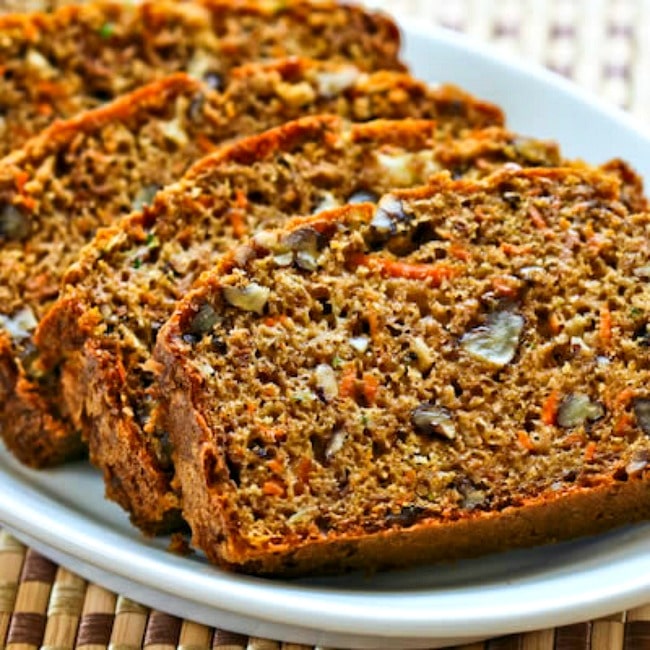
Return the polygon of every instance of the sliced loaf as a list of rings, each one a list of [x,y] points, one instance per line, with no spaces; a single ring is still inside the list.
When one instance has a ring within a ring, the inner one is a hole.
[[[183,512],[192,529],[194,544],[222,567],[258,574],[299,574],[403,566],[445,558],[458,558],[575,537],[650,517],[650,213],[630,214],[622,203],[620,181],[596,170],[563,168],[501,171],[481,181],[439,179],[426,189],[385,194],[376,205],[350,206],[291,223],[278,231],[260,233],[225,257],[196,283],[158,335],[156,357],[162,377],[162,403],[183,497]]]
[[[442,136],[435,123],[424,121],[381,121],[351,126],[337,117],[316,117],[300,120],[220,150],[196,164],[180,182],[159,193],[150,207],[101,232],[66,275],[64,292],[40,325],[36,336],[44,364],[53,369],[60,365],[66,405],[88,433],[91,460],[105,471],[108,494],[129,511],[135,524],[153,531],[168,520],[169,503],[177,499],[167,433],[151,420],[155,405],[149,390],[154,376],[150,358],[157,332],[172,311],[175,302],[187,292],[196,278],[237,241],[265,225],[277,225],[293,214],[308,213],[350,201],[375,200],[383,191],[422,183],[442,166],[456,144]],[[529,160],[520,150],[535,150],[535,162],[558,163],[557,147],[544,142],[522,148],[523,139],[497,128],[487,139],[476,135],[477,146],[465,148],[473,153],[453,162],[455,174],[482,175],[503,164],[524,164]],[[306,255],[313,243],[305,241]]]
[[[57,374],[43,372],[29,334],[57,296],[60,275],[76,257],[79,248],[93,238],[96,229],[151,200],[158,189],[180,178],[190,165],[226,139],[256,133],[308,113],[336,112],[357,121],[383,117],[437,117],[441,132],[453,134],[467,128],[502,122],[501,110],[450,87],[430,88],[400,72],[363,73],[350,63],[295,59],[246,66],[241,72],[236,71],[222,94],[180,72],[99,108],[54,125],[0,162],[0,324],[5,332],[0,343],[0,435],[22,461],[33,466],[53,465],[84,451],[79,435],[80,419],[61,402]],[[534,148],[526,139],[512,139],[513,148],[526,149],[530,159]],[[544,158],[546,144],[539,153]],[[556,155],[551,146],[548,156]]]
[[[71,117],[82,110],[95,107],[149,82],[179,71],[185,71],[216,88],[222,88],[230,69],[247,61],[299,54],[319,59],[344,58],[363,70],[403,69],[398,59],[399,33],[394,23],[386,16],[332,1],[313,3],[303,0],[268,2],[261,0],[198,0],[194,2],[148,1],[136,4],[105,0],[74,6],[64,6],[50,13],[26,13],[0,17],[0,154],[8,152],[58,118]]]

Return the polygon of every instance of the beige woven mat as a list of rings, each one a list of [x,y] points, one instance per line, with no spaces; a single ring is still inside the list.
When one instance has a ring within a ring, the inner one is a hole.
[[[480,40],[490,42],[511,56],[537,61],[568,76],[609,101],[629,110],[635,116],[650,123],[650,0],[375,0],[371,4],[402,15],[417,17],[420,24],[427,21],[463,31]],[[245,637],[185,621],[144,607],[75,576],[28,549],[0,529],[0,650],[64,650],[69,648],[129,650],[143,648],[150,650],[301,650],[301,646]],[[466,647],[475,650],[650,650],[650,605],[601,619],[570,626],[504,637]],[[62,0],[0,0],[0,12],[10,9],[51,8]]]
[[[439,24],[464,32],[481,41],[489,42],[513,58],[530,60],[546,65],[610,101],[627,109],[638,118],[650,123],[650,0],[373,0],[372,5],[400,15],[417,17],[419,24]]]
[[[87,582],[25,547],[0,529],[0,649],[15,650],[65,650],[75,648],[89,650],[201,650],[326,650],[238,635],[227,631],[210,628],[149,609]],[[564,627],[508,636],[469,646],[463,646],[464,650],[648,650],[650,646],[650,605],[606,618]]]

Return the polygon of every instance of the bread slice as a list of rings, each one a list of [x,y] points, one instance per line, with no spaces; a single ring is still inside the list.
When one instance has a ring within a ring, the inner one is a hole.
[[[337,112],[356,121],[385,117],[436,117],[441,130],[452,134],[471,127],[503,123],[500,109],[449,86],[431,88],[403,73],[385,71],[367,74],[352,64],[291,58],[270,63],[246,65],[239,73],[236,69],[222,94],[183,73],[177,73],[97,109],[52,126],[0,163],[0,187],[3,215],[0,219],[0,325],[6,326],[0,346],[0,435],[22,461],[33,466],[51,465],[84,452],[79,433],[82,422],[61,403],[58,377],[41,369],[29,334],[56,297],[60,276],[77,255],[78,250],[94,236],[95,230],[148,201],[158,189],[180,178],[191,163],[213,150],[221,141],[258,132],[308,113]],[[536,155],[525,138],[512,146],[530,149],[528,157]],[[543,144],[539,156],[555,155],[553,149]],[[23,320],[23,328],[11,323]]]
[[[162,393],[173,454],[183,494],[183,512],[192,529],[194,544],[220,566],[257,574],[299,574],[393,567],[499,551],[592,533],[650,516],[650,350],[648,343],[650,300],[649,213],[629,214],[621,201],[619,180],[586,168],[504,170],[479,181],[438,179],[430,188],[384,194],[377,205],[350,206],[291,222],[280,230],[260,233],[225,257],[196,283],[158,335],[155,357],[162,370]]]
[[[319,116],[306,118],[225,147],[196,164],[180,182],[159,193],[151,206],[98,235],[66,276],[63,293],[41,324],[36,335],[43,362],[50,368],[65,360],[60,369],[66,405],[88,432],[91,460],[105,472],[109,495],[130,512],[134,522],[146,530],[155,530],[168,520],[169,503],[176,498],[168,435],[150,419],[155,406],[148,388],[153,382],[151,355],[157,332],[172,311],[175,302],[187,292],[196,278],[236,242],[264,225],[280,225],[289,215],[308,213],[350,201],[374,200],[378,194],[396,187],[408,187],[425,182],[451,156],[455,173],[480,175],[499,165],[527,162],[520,150],[536,151],[536,164],[544,154],[548,163],[555,164],[559,158],[555,145],[540,143],[523,147],[524,139],[500,129],[465,137],[477,140],[473,153],[460,160],[451,154],[457,145],[442,137],[434,122],[413,120],[376,122],[351,126],[340,118]]]
[[[252,0],[198,0],[194,2],[148,1],[140,4],[100,0],[76,6],[64,6],[51,13],[27,13],[0,17],[0,60],[2,64],[0,79],[0,155],[13,149],[58,118],[69,118],[83,110],[96,107],[144,84],[179,71],[185,71],[217,88],[223,87],[230,69],[247,61],[299,55],[320,59],[344,58],[364,70],[404,69],[399,60],[399,32],[392,20],[381,14],[327,0],[314,4],[305,0],[260,1]]]

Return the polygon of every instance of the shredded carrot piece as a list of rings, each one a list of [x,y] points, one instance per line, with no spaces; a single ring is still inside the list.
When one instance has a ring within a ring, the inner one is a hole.
[[[555,335],[559,334],[561,330],[561,323],[557,314],[554,312],[550,314],[548,322],[549,327],[552,333]]]
[[[574,431],[567,436],[564,440],[564,446],[570,446],[576,444],[580,444],[580,445],[584,444],[584,440],[585,436],[584,431]]]
[[[375,376],[370,373],[364,373],[363,378],[363,388],[362,388],[364,397],[367,403],[370,405],[374,404],[376,397],[379,385],[379,380]]]
[[[493,289],[497,295],[508,297],[514,297],[517,293],[517,287],[515,283],[514,278],[510,278],[506,276],[495,276],[491,282]]]
[[[378,314],[374,310],[370,310],[367,315],[367,319],[371,338],[375,341],[379,333],[379,329]]]
[[[29,178],[29,174],[24,171],[20,171],[15,174],[14,179],[17,191],[21,194],[24,192],[24,187],[27,182]]]
[[[356,385],[357,381],[356,374],[356,370],[353,364],[349,364],[344,369],[342,377],[339,386],[339,394],[342,398],[353,397],[356,392]]]
[[[530,253],[532,250],[532,246],[528,244],[521,245],[517,245],[506,242],[502,242],[500,245],[500,249],[507,255],[512,256],[520,255]]]
[[[37,105],[37,111],[39,115],[46,116],[51,116],[54,112],[53,108],[49,103],[42,102]]]
[[[267,466],[275,473],[281,474],[284,470],[284,467],[282,463],[276,458],[272,458],[274,459],[270,459],[267,463]]]
[[[274,326],[278,324],[285,324],[288,320],[287,316],[284,314],[273,316],[269,316],[264,319],[264,324],[270,327]]]
[[[30,21],[25,21],[24,26],[24,32],[26,39],[32,42],[36,41],[38,36],[39,32],[38,28]]]
[[[522,429],[517,432],[517,438],[522,447],[529,451],[534,451],[535,447],[528,433]]]
[[[303,457],[300,461],[297,468],[296,473],[299,479],[303,483],[308,483],[310,475],[313,469],[313,467],[311,459],[307,457]]]
[[[237,189],[235,193],[235,204],[239,209],[244,210],[248,208],[249,202],[247,197],[243,190]]]
[[[265,495],[270,496],[285,496],[285,489],[282,484],[275,480],[267,480],[263,485],[262,490]]]
[[[558,394],[556,390],[553,390],[549,395],[542,408],[541,418],[543,423],[547,425],[551,425],[555,424],[558,406],[559,404]]]
[[[31,196],[23,195],[20,199],[21,202],[28,211],[34,211],[37,205],[37,201]]]
[[[252,402],[249,402],[246,407],[247,411],[249,414],[253,414],[257,409],[257,405]]]
[[[528,210],[528,214],[530,218],[532,223],[539,229],[546,229],[548,226],[541,213],[539,209],[535,205],[530,205]]]
[[[216,146],[212,141],[203,134],[199,134],[196,140],[198,146],[202,153],[208,154],[214,150]]]
[[[263,437],[266,441],[275,442],[286,439],[286,432],[282,429],[267,427],[261,424],[259,427],[261,433]]]
[[[451,243],[449,250],[449,254],[453,257],[460,260],[465,261],[471,260],[472,256],[470,252],[458,243]]]
[[[391,277],[418,280],[431,280],[437,285],[441,284],[443,280],[452,278],[459,274],[457,269],[445,263],[429,264],[411,264],[392,260],[378,256],[374,256],[359,254],[353,257],[352,262],[358,266],[364,266],[377,268],[385,275]]]
[[[591,462],[594,460],[597,447],[596,442],[590,441],[587,445],[585,449],[584,456],[586,462]]]
[[[615,404],[618,406],[624,406],[636,395],[636,391],[628,386],[618,394],[615,399]]]
[[[617,419],[614,424],[613,431],[615,435],[624,435],[628,431],[629,431],[634,423],[634,417],[629,413],[622,413]]]
[[[248,230],[244,215],[242,211],[238,209],[233,209],[228,212],[229,221],[233,229],[233,233],[237,239],[241,239],[246,236]]]
[[[612,335],[612,317],[608,305],[604,304],[601,308],[600,312],[599,327],[599,335],[602,342],[606,347],[611,343]]]

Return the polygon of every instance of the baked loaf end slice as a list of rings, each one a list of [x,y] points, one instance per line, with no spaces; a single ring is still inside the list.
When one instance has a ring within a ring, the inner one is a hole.
[[[193,531],[193,542],[219,565],[251,573],[294,574],[402,566],[441,558],[460,557],[570,538],[650,516],[650,398],[648,213],[629,215],[620,200],[620,183],[598,172],[572,169],[502,171],[480,182],[440,180],[428,189],[386,194],[377,205],[350,206],[291,223],[281,230],[261,233],[227,256],[199,280],[158,335],[156,358],[162,368],[162,391],[185,516]],[[314,241],[309,267],[301,263],[299,242]]]
[[[8,152],[58,118],[71,117],[82,110],[98,106],[138,87],[177,71],[186,71],[217,89],[222,87],[230,69],[247,61],[301,55],[322,59],[344,58],[364,70],[404,69],[398,58],[399,32],[389,17],[354,6],[325,1],[314,4],[305,0],[291,0],[284,2],[205,0],[193,2],[157,1],[138,4],[104,1],[62,7],[51,13],[32,13],[0,17],[0,42],[2,117],[0,124],[0,154]]]
[[[352,64],[294,58],[268,63],[249,64],[234,73],[222,94],[179,72],[100,108],[51,127],[1,162],[3,216],[0,220],[0,249],[8,255],[0,265],[1,294],[0,325],[11,327],[11,319],[29,319],[29,329],[14,331],[15,346],[6,334],[0,347],[0,435],[23,462],[35,466],[51,465],[82,452],[77,404],[69,412],[61,405],[57,373],[42,373],[29,334],[56,295],[61,272],[73,261],[79,248],[93,237],[97,226],[107,225],[122,214],[149,202],[160,187],[179,179],[190,164],[211,151],[223,140],[256,133],[308,113],[335,112],[357,121],[380,117],[437,117],[440,132],[457,133],[467,128],[502,122],[502,115],[498,108],[448,87],[431,88],[399,72],[364,73]],[[495,132],[494,148],[504,147],[503,137],[509,138],[513,158],[525,158],[515,150],[525,151],[529,164],[551,164],[558,157],[555,146]]]
[[[427,121],[381,121],[351,126],[337,117],[309,117],[221,149],[195,165],[182,181],[158,193],[151,206],[98,235],[66,276],[63,293],[39,327],[37,339],[43,362],[51,368],[64,361],[60,369],[66,404],[88,433],[91,460],[105,471],[108,494],[130,512],[134,523],[147,530],[156,530],[167,519],[168,505],[176,493],[167,433],[151,419],[155,404],[148,390],[154,378],[150,355],[158,330],[172,312],[174,302],[184,296],[196,278],[237,241],[264,225],[277,225],[293,214],[307,213],[349,201],[374,200],[389,189],[423,183],[440,168],[454,146],[440,136],[435,124]],[[526,162],[512,142],[521,142],[516,135],[497,129],[485,141],[479,136],[471,156],[464,152],[453,155],[453,173],[484,174],[497,165]],[[558,163],[556,146],[538,142],[537,153],[544,151],[548,164]],[[305,240],[305,265],[313,243]]]

